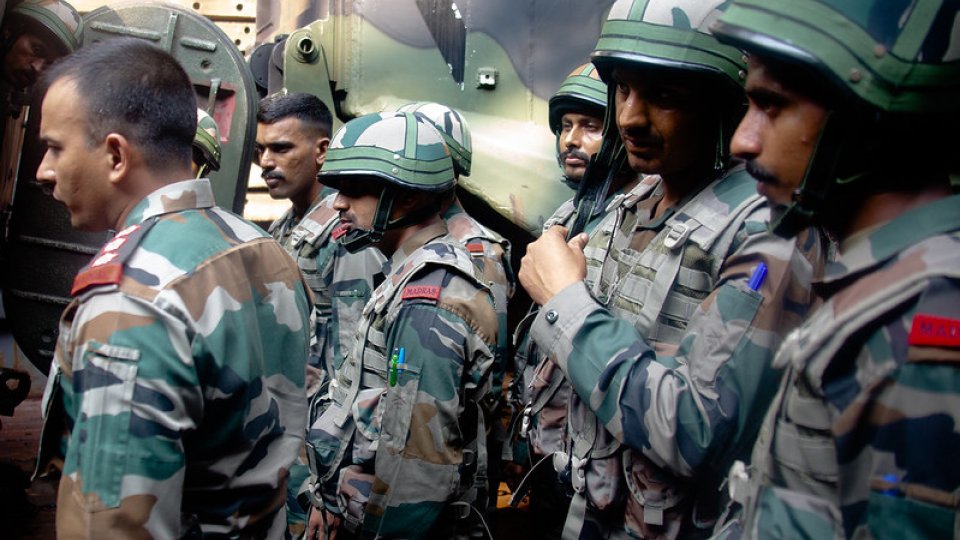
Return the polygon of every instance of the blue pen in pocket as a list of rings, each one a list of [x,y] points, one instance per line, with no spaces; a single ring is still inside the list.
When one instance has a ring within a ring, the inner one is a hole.
[[[760,262],[755,268],[748,283],[748,289],[758,292],[767,274],[767,267],[764,262]]]

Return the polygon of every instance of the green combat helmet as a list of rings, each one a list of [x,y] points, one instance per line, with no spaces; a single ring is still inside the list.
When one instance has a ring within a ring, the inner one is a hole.
[[[822,86],[835,94],[845,106],[831,110],[801,184],[794,194],[794,200],[773,226],[777,235],[790,236],[829,213],[839,191],[857,183],[862,171],[872,165],[862,160],[857,164],[858,149],[870,144],[871,136],[885,131],[889,134],[891,121],[910,126],[924,116],[927,125],[951,125],[943,116],[960,114],[960,50],[956,45],[960,37],[957,6],[942,2],[907,2],[824,0],[796,2],[789,0],[749,0],[734,2],[712,28],[713,33],[722,41],[787,63],[822,79]],[[910,167],[925,165],[909,158]],[[898,137],[904,145],[909,142],[902,134]],[[855,189],[877,189],[876,184]],[[929,120],[939,115],[941,122]]]
[[[420,102],[401,106],[397,112],[420,113],[432,122],[441,134],[450,150],[457,176],[469,176],[471,171],[472,149],[470,130],[465,120],[459,112],[454,109],[438,103],[428,102]]]
[[[194,160],[198,167],[197,175],[198,179],[211,171],[219,171],[221,162],[221,150],[219,130],[215,121],[205,110],[197,108],[197,126],[193,142]]]
[[[385,188],[379,197],[376,213],[370,230],[355,228],[345,234],[335,231],[339,241],[352,253],[380,241],[387,230],[399,228],[420,222],[439,211],[439,195],[455,187],[454,166],[443,137],[430,120],[423,115],[406,112],[366,114],[351,121],[338,130],[329,145],[324,165],[317,177],[321,183],[340,190],[352,177],[372,179],[383,184]],[[390,219],[395,197],[401,191],[418,191],[438,194],[436,204],[423,207],[395,220]]]
[[[556,135],[557,159],[562,171],[561,157],[560,139],[562,128],[562,116],[568,113],[587,112],[599,118],[604,118],[607,105],[607,85],[600,78],[599,73],[594,65],[589,63],[580,66],[570,73],[549,101],[548,106],[548,120],[551,131]]]
[[[64,47],[64,53],[69,53],[78,49],[83,40],[83,23],[79,14],[72,5],[62,0],[26,0],[14,8],[11,13],[11,20],[28,24],[38,25],[54,36]]]
[[[589,63],[580,66],[570,73],[553,96],[549,100],[548,118],[551,131],[559,137],[561,130],[561,124],[562,116],[567,113],[587,110],[595,113],[597,117],[602,117],[607,105],[607,86],[600,78],[599,74],[594,65]]]
[[[610,9],[591,59],[603,80],[610,84],[612,71],[618,66],[649,70],[674,70],[703,75],[707,81],[715,83],[717,97],[723,108],[717,130],[715,170],[721,172],[729,161],[729,142],[745,108],[743,86],[746,76],[746,57],[734,46],[722,44],[708,32],[709,25],[718,18],[730,0],[617,0]],[[592,163],[576,197],[582,208],[573,227],[574,233],[598,210],[612,178],[623,166],[625,156],[616,126],[614,92],[608,92],[603,141],[595,162],[605,171],[606,179],[598,178],[597,166]]]

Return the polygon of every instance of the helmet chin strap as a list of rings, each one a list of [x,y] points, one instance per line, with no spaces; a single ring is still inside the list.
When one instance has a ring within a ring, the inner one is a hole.
[[[390,218],[396,199],[401,195],[402,191],[387,187],[380,194],[375,215],[370,229],[353,228],[339,239],[348,252],[355,253],[383,240],[385,233],[390,230],[402,228],[422,222],[434,215],[439,214],[440,204],[440,196],[434,198],[430,203],[414,209],[391,222]]]
[[[823,220],[825,211],[831,206],[833,196],[836,196],[838,165],[841,157],[845,152],[849,127],[837,113],[832,110],[828,112],[812,152],[801,185],[793,192],[793,200],[776,219],[771,222],[771,230],[780,237],[789,238],[797,235],[804,229]]]

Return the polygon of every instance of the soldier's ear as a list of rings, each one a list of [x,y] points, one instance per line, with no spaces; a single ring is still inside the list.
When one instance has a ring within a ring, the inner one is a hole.
[[[109,169],[108,178],[111,184],[117,184],[123,181],[129,174],[133,161],[139,157],[128,139],[120,133],[109,133],[104,139],[105,159]]]
[[[317,139],[315,151],[317,166],[319,170],[324,165],[326,155],[330,140],[329,137],[321,137]]]

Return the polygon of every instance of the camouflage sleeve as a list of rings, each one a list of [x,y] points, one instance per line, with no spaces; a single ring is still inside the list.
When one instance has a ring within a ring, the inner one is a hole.
[[[396,384],[388,387],[381,403],[381,433],[376,455],[374,484],[365,515],[364,530],[386,538],[419,538],[428,532],[449,502],[455,499],[460,485],[465,443],[470,440],[469,428],[463,424],[466,409],[486,391],[490,369],[493,363],[496,321],[489,295],[480,295],[479,302],[486,302],[488,314],[479,325],[477,320],[460,310],[427,301],[405,300],[395,320],[387,330],[387,351],[404,351],[406,369],[398,370]],[[444,286],[456,289],[456,284]]]
[[[739,240],[722,266],[717,284],[693,313],[679,345],[659,344],[655,351],[631,323],[615,316],[591,296],[583,282],[570,286],[545,304],[533,325],[532,334],[538,345],[564,370],[579,395],[616,438],[678,474],[689,475],[705,462],[723,467],[722,460],[743,450],[740,446],[751,442],[752,436],[744,433],[758,425],[765,407],[775,392],[777,373],[770,367],[772,357],[785,333],[800,322],[811,302],[812,260],[819,259],[820,245],[816,234],[804,234],[795,242],[766,233],[766,224],[755,215],[746,221],[738,235]],[[762,261],[768,267],[768,274],[757,292],[747,287],[753,271]]]
[[[75,415],[59,493],[57,522],[68,525],[61,532],[78,527],[90,538],[136,537],[146,532],[154,538],[172,538],[180,535],[180,514],[185,468],[183,433],[197,428],[202,414],[203,397],[191,353],[191,340],[184,322],[150,304],[117,292],[92,296],[78,310],[71,334],[73,378],[61,382],[74,390]]]

